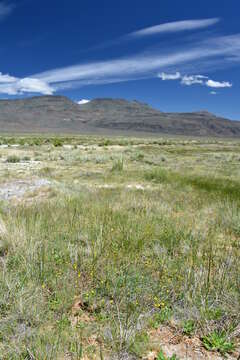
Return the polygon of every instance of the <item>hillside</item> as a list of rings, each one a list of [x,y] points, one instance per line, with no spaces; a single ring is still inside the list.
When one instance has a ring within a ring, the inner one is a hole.
[[[128,134],[142,132],[175,135],[236,137],[240,136],[240,123],[222,118],[216,116],[206,111],[187,113],[165,113],[152,108],[146,104],[135,101],[129,101],[121,99],[95,99],[90,102],[83,105],[79,105],[67,98],[62,96],[43,96],[16,100],[0,100],[0,127],[1,131],[19,132],[60,132],[96,133],[101,132],[111,133],[128,132]]]

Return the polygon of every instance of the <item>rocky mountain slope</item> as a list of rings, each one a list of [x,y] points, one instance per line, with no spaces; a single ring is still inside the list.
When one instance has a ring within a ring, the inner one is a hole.
[[[177,135],[202,136],[240,137],[240,122],[228,120],[214,115],[206,111],[187,113],[165,113],[152,108],[146,104],[135,101],[129,101],[121,99],[95,99],[85,104],[80,105],[63,96],[41,96],[37,97],[15,100],[0,100],[0,131],[15,132],[53,132],[62,133],[66,132],[71,133],[126,133],[133,134],[141,132],[147,133]]]

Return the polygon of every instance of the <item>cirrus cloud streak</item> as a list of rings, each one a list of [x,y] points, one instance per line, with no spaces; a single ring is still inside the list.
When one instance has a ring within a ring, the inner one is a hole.
[[[221,20],[218,18],[210,18],[210,19],[188,20],[172,22],[157,25],[150,27],[145,28],[131,33],[126,36],[129,38],[135,38],[156,35],[156,34],[169,33],[173,33],[183,31],[187,31],[204,28],[214,25]]]
[[[192,65],[194,61],[210,59],[218,61],[224,61],[225,57],[234,57],[240,54],[240,34],[233,36],[219,37],[207,42],[203,42],[188,49],[180,49],[177,51],[161,52],[149,54],[140,54],[130,57],[76,65],[55,69],[34,75],[35,78],[38,78],[48,83],[54,84],[79,80],[84,84],[84,82],[94,84],[95,80],[97,84],[109,80],[118,82],[121,79],[149,77],[155,77],[160,69],[169,69],[169,68],[188,64]]]
[[[229,67],[240,58],[240,34],[225,36],[209,39],[189,46],[176,49],[161,49],[156,52],[142,53],[127,57],[74,65],[50,70],[38,74],[34,74],[22,79],[16,78],[12,76],[0,74],[0,93],[15,95],[26,93],[31,93],[52,94],[56,91],[91,85],[98,85],[126,81],[160,77],[163,80],[180,80],[182,84],[187,85],[199,84],[214,88],[232,87],[231,83],[227,81],[222,82],[211,79],[202,75],[192,75],[193,71],[188,75],[186,69],[188,66],[192,68],[196,63],[203,62],[207,65],[207,62],[227,62]],[[180,75],[184,67],[185,75]],[[173,68],[176,72],[172,72]]]

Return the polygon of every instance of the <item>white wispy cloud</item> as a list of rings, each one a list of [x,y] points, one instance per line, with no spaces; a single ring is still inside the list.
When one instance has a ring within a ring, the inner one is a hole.
[[[55,69],[34,75],[34,77],[41,79],[49,83],[55,83],[67,81],[72,81],[81,80],[84,84],[84,80],[88,85],[89,81],[93,84],[95,80],[98,84],[102,81],[104,82],[108,79],[114,79],[118,82],[119,79],[141,76],[144,74],[149,73],[150,77],[155,77],[150,72],[169,66],[193,60],[202,56],[203,54],[201,50],[196,49],[185,52],[179,52],[167,55],[155,54],[146,56],[141,54],[137,56],[122,59],[118,59],[100,62],[95,62],[87,64],[83,64],[57,69]]]
[[[133,37],[132,38],[148,36],[164,33],[170,33],[174,32],[187,31],[197,29],[205,28],[213,25],[220,21],[220,19],[218,18],[210,18],[210,19],[188,20],[182,21],[178,21],[161,24],[145,28],[131,33],[126,36],[129,38]]]
[[[160,78],[163,80],[181,80],[181,84],[189,86],[196,84],[198,84],[213,88],[228,88],[232,87],[232,83],[231,83],[227,81],[218,81],[210,79],[209,78],[208,76],[202,75],[183,75],[179,72],[174,73],[176,74],[173,74],[161,73],[156,76]],[[212,94],[216,94],[213,90]]]
[[[184,85],[190,86],[196,84],[204,84],[204,79],[208,78],[207,77],[202,75],[184,75],[181,79],[181,83]]]
[[[0,2],[0,21],[7,17],[9,15],[10,15],[13,10],[15,6],[13,4],[1,1]]]
[[[168,80],[176,80],[181,78],[181,76],[180,72],[173,73],[173,74],[163,72],[161,73],[160,73],[156,76],[162,79],[163,81]]]
[[[211,91],[210,94],[213,95],[217,95],[217,92],[215,91]]]
[[[232,83],[231,83],[227,81],[222,81],[224,82],[215,81],[210,79],[208,80],[207,80],[205,84],[206,84],[206,86],[213,88],[230,88],[232,87]]]
[[[0,84],[7,83],[15,82],[16,80],[16,78],[9,75],[10,74],[5,74],[5,75],[0,72]]]
[[[145,37],[153,36],[158,34],[173,33],[181,32],[186,31],[197,30],[209,27],[214,25],[220,21],[220,18],[209,18],[207,19],[195,19],[179,21],[164,23],[137,30],[119,37],[115,39],[107,41],[89,48],[85,51],[102,49],[107,48],[111,46],[118,45],[125,42],[131,41]]]
[[[24,79],[20,79],[17,83],[17,91],[23,93],[39,93],[47,95],[49,95],[53,94],[54,90],[52,89],[50,85],[43,81],[39,79],[31,78],[22,78]]]
[[[21,95],[25,93],[36,93],[45,95],[49,95],[53,94],[54,90],[49,84],[39,79],[33,78],[25,78],[21,79],[8,75],[9,74],[4,75],[0,72],[0,93],[4,94],[13,95]]]

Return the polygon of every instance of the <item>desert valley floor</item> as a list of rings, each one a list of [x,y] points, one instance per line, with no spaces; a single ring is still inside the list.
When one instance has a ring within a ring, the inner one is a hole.
[[[86,136],[0,136],[0,360],[37,359],[150,359],[237,359],[239,354],[240,320],[239,266],[240,210],[240,140],[173,138],[141,138]]]

